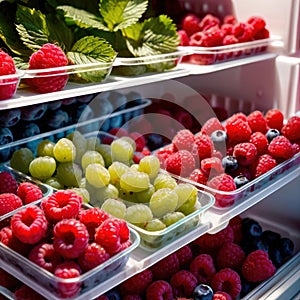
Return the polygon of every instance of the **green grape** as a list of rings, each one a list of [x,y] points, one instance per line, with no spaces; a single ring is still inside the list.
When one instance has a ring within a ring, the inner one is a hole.
[[[74,191],[77,194],[81,196],[83,200],[83,203],[89,203],[90,201],[90,196],[88,190],[85,188],[75,187],[70,190]]]
[[[198,191],[197,189],[194,185],[187,183],[179,183],[174,189],[178,196],[178,203],[177,210],[185,204],[187,209],[190,205],[192,208],[195,204],[197,200]]]
[[[39,180],[43,181],[51,177],[54,173],[56,169],[56,162],[54,158],[49,156],[40,156],[42,157],[37,157],[32,160],[29,165],[29,172],[31,176]]]
[[[111,144],[111,149],[112,161],[116,161],[121,162],[129,166],[133,156],[133,148],[131,144],[127,141],[123,139],[116,139],[118,140],[114,140]]]
[[[133,153],[136,149],[136,144],[135,142],[131,137],[127,136],[123,136],[118,139],[120,139],[124,140],[129,143],[132,147],[133,149]]]
[[[135,195],[136,202],[141,203],[149,203],[152,196],[155,191],[154,185],[150,184],[148,189],[147,189],[143,191],[134,193]]]
[[[103,166],[100,164],[96,163],[92,163],[88,165],[85,171],[86,180],[92,185],[98,188],[101,188],[108,185],[110,181],[110,174],[108,170]]]
[[[96,206],[100,206],[105,200],[111,198],[115,198],[115,199],[119,197],[119,191],[114,185],[110,184],[109,184],[106,186],[101,188],[97,188],[95,193],[95,197],[91,200],[92,205]]]
[[[48,185],[49,185],[53,188],[57,190],[61,189],[65,188],[64,187],[58,180],[55,176],[53,178],[53,176],[49,178],[45,181],[43,182]]]
[[[133,164],[130,165],[130,169],[135,172],[136,172],[140,171],[137,169],[139,168],[138,164],[133,163]]]
[[[133,193],[135,192],[125,190],[120,187],[118,189],[119,193],[119,197],[124,200],[130,202],[138,203],[137,199],[136,198],[136,193]]]
[[[10,166],[14,169],[19,171],[25,174],[28,174],[29,172],[29,166],[31,162],[34,158],[34,155],[32,151],[28,148],[24,147],[25,148],[21,148],[13,152],[12,156],[10,160]]]
[[[177,186],[177,182],[176,181],[172,176],[167,174],[159,173],[155,179],[153,184],[155,188],[155,190],[158,190],[164,188],[168,188],[173,189]]]
[[[82,170],[79,165],[73,162],[67,162],[65,163],[59,163],[56,170],[56,175],[59,181],[62,184],[67,187],[78,187],[81,182],[82,176]]]
[[[144,172],[148,174],[150,178],[150,179],[154,179],[158,174],[160,170],[160,163],[159,159],[156,156],[152,155],[148,155],[150,156],[146,156],[141,159],[138,165],[138,171]]]
[[[92,150],[97,151],[97,149],[101,143],[100,139],[97,137],[89,137],[87,138],[86,139],[86,150]]]
[[[150,231],[157,231],[164,230],[166,227],[166,225],[159,219],[156,218],[146,223],[146,225],[144,227],[145,230]]]
[[[140,192],[145,190],[149,188],[150,186],[150,180],[148,174],[141,172],[137,172],[129,171],[131,172],[124,173],[120,178],[120,187],[125,190],[127,191],[136,192]]]
[[[104,160],[101,154],[98,152],[94,150],[87,150],[83,155],[81,159],[81,165],[84,171],[88,165],[92,163],[98,163],[102,165],[103,166],[105,166]]]
[[[165,215],[161,218],[161,220],[167,227],[171,225],[184,218],[186,216],[181,212],[173,212],[169,213]]]
[[[101,207],[101,209],[115,217],[122,219],[124,219],[126,214],[126,205],[120,200],[112,198],[105,200]]]
[[[125,220],[128,222],[135,224],[148,222],[152,220],[153,219],[153,215],[151,210],[147,205],[143,204],[134,204],[134,205],[127,207],[126,211]]]
[[[130,171],[130,166],[129,168],[126,164],[119,162],[113,162],[108,168],[108,170],[110,174],[110,181],[113,185],[114,184],[118,185],[120,181],[120,177],[124,174]]]
[[[87,147],[87,141],[85,137],[78,131],[74,131],[66,136],[66,138],[72,141],[76,148],[76,153],[75,162],[80,165],[82,156],[85,152]]]
[[[102,156],[104,160],[105,164],[105,167],[108,168],[112,163],[111,150],[111,146],[106,144],[99,144],[101,145],[97,145],[95,150],[99,152]]]
[[[73,142],[70,140],[66,138],[60,138],[55,144],[53,150],[53,154],[55,159],[59,162],[71,162],[75,160],[76,152],[76,148]]]
[[[178,202],[178,197],[177,195],[172,189],[168,188],[163,188],[154,192],[151,197],[150,202],[150,208],[154,216],[159,218],[163,217],[166,213],[174,212],[177,206]]]
[[[53,150],[55,143],[47,139],[45,139],[40,142],[37,147],[37,156],[54,156],[53,154]]]

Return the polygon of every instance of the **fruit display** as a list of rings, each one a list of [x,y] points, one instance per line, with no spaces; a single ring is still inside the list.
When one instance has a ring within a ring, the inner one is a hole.
[[[3,262],[15,266],[12,275],[31,280],[38,284],[40,288],[44,290],[43,295],[54,296],[58,299],[70,299],[89,292],[94,288],[96,284],[105,280],[124,268],[129,258],[129,253],[139,245],[139,236],[129,228],[124,220],[115,218],[99,208],[85,207],[81,196],[71,190],[60,190],[46,197],[38,203],[29,205],[12,214],[7,217],[8,225],[1,227],[0,234],[0,257]]]
[[[161,167],[171,173],[184,178],[190,183],[194,182],[198,188],[211,192],[216,198],[215,207],[226,208],[230,207],[241,199],[245,199],[248,194],[262,187],[284,172],[299,164],[300,119],[298,115],[291,116],[285,121],[281,111],[277,109],[270,109],[265,114],[257,109],[248,114],[236,113],[221,123],[216,117],[209,118],[198,133],[194,134],[188,129],[183,129],[177,132],[173,138],[172,143],[154,152],[161,160]]]

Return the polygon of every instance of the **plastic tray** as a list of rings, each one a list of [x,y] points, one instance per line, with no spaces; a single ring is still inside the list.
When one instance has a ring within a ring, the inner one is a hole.
[[[20,83],[21,78],[23,77],[25,73],[23,71],[19,70],[17,70],[16,74],[5,75],[1,75],[0,78],[0,101],[3,100],[7,100],[13,97],[14,97],[15,94]]]
[[[75,278],[64,279],[57,276],[33,263],[28,259],[1,243],[0,244],[0,267],[8,272],[34,289],[48,299],[62,299],[59,289],[65,285],[77,286],[78,290],[79,290],[76,296],[62,298],[64,299],[73,299],[77,298],[84,299],[84,293],[91,293],[91,290],[112,277],[122,270],[128,262],[130,254],[134,249],[138,247],[140,240],[139,236],[133,229],[129,228],[131,245],[127,248],[116,254],[100,265],[90,270]],[[11,213],[8,218],[13,215]]]
[[[112,75],[129,76],[135,76],[145,74],[145,73],[162,72],[173,69],[181,62],[183,56],[187,54],[186,50],[182,49],[175,52],[167,53],[163,54],[146,56],[130,58],[117,57],[113,64]]]

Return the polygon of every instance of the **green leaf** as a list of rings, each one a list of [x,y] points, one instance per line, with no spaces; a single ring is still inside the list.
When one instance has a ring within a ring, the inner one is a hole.
[[[140,19],[147,8],[148,2],[147,0],[101,0],[100,3],[100,13],[103,19],[110,31],[117,31],[125,28],[131,25],[136,23]]]
[[[67,25],[71,26],[75,25],[81,28],[94,28],[108,31],[108,28],[103,24],[103,20],[95,15],[84,10],[75,8],[75,7],[64,5],[57,7],[58,12],[60,12],[64,15],[65,21]]]
[[[160,15],[159,17],[152,18],[145,20],[142,24],[138,23],[133,25],[128,28],[122,30],[123,34],[126,38],[127,46],[130,52],[136,57],[168,53],[176,51],[179,43],[179,38],[176,31],[176,26],[174,22],[169,17],[164,15]]]
[[[116,53],[110,44],[104,39],[98,37],[90,36],[86,36],[75,43],[72,48],[71,51],[67,52],[67,56],[71,64],[78,65],[83,65],[80,72],[71,77],[72,80],[83,82],[99,82],[103,80],[111,69],[112,62],[113,62],[116,56]],[[84,65],[86,64],[94,64],[94,70],[85,71],[89,67],[85,68]]]

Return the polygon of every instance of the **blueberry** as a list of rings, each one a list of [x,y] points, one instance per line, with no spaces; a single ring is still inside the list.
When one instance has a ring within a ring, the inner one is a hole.
[[[56,100],[58,101],[49,102],[47,108],[49,110],[56,110],[60,108],[62,104],[62,101],[60,100]]]
[[[196,300],[212,300],[213,298],[213,291],[211,287],[207,285],[203,284],[198,284],[200,285],[196,286],[193,292],[193,299]]]
[[[147,145],[150,151],[152,151],[158,149],[163,146],[163,137],[159,134],[155,133],[151,133],[146,136]]]
[[[249,182],[248,178],[246,176],[242,175],[237,175],[239,176],[234,177],[234,182],[236,186],[237,189],[243,186]]]
[[[93,110],[95,115],[97,116],[101,116],[110,115],[114,110],[114,108],[111,102],[100,93],[89,103],[89,105],[92,109]]]
[[[0,111],[0,126],[3,127],[10,127],[16,125],[19,121],[21,117],[21,110],[18,108],[14,109]]]
[[[67,98],[62,100],[62,104],[66,106],[71,105],[76,103],[77,101],[76,97],[69,97],[71,98]]]
[[[261,238],[266,241],[270,247],[273,247],[278,242],[281,237],[282,236],[278,233],[271,230],[267,230],[263,231]]]
[[[116,289],[113,289],[105,293],[105,295],[108,299],[109,300],[121,300],[122,298],[120,294]]]
[[[210,136],[216,150],[224,150],[226,146],[227,136],[226,132],[222,130],[217,130],[213,132],[212,132]]]
[[[279,250],[283,257],[283,259],[285,259],[292,255],[294,250],[294,243],[291,239],[287,238],[282,238],[278,241],[278,245],[277,246]]]
[[[47,110],[47,104],[35,104],[37,105],[33,105],[24,107],[21,108],[21,119],[27,121],[33,121],[42,118]]]
[[[67,112],[61,109],[59,109],[55,111],[48,111],[44,118],[42,119],[43,123],[47,125],[50,129],[56,129],[64,127],[68,125],[69,123],[69,116]]]
[[[241,289],[240,296],[243,297],[247,295],[249,293],[256,287],[257,283],[250,282],[243,279],[241,281],[241,287],[242,285]]]
[[[94,117],[94,112],[90,106],[87,104],[83,103],[78,105],[79,104],[72,105],[66,110],[69,114],[70,118],[70,122],[73,124],[75,124],[79,121],[80,122],[82,122],[93,119]]]
[[[143,99],[140,93],[139,93],[135,91],[132,91],[128,93],[127,92],[126,96],[128,100],[126,107],[127,108],[136,106],[141,104],[142,103],[142,99]]]
[[[21,139],[34,136],[40,134],[40,129],[38,125],[36,123],[32,122],[21,121],[18,125],[13,128],[13,132],[15,139]],[[19,129],[22,128],[22,130]]]
[[[10,153],[10,147],[7,148],[3,147],[3,150],[1,146],[4,146],[12,142],[13,142],[14,139],[12,131],[8,128],[1,128],[0,126],[0,161],[3,162],[7,160],[8,160]]]
[[[276,268],[279,268],[283,263],[283,258],[281,253],[279,249],[277,248],[272,248],[270,249],[269,250],[269,257],[272,262]]]
[[[281,135],[280,131],[276,129],[269,129],[266,134],[266,136],[268,140],[269,143],[276,137],[280,135]]]
[[[104,92],[101,94],[102,98],[106,98],[113,106],[114,111],[118,111],[126,108],[127,101],[127,97],[121,93],[116,91],[107,91],[109,92]]]
[[[250,218],[244,218],[242,221],[242,231],[244,236],[247,237],[260,237],[262,234],[262,228],[258,222]]]
[[[262,250],[266,252],[270,251],[269,250],[268,244],[263,240],[259,237],[250,237],[246,238],[245,236],[241,242],[241,246],[244,251],[248,254],[256,250]]]
[[[111,117],[110,120],[110,128],[117,128],[122,127],[123,121],[122,115],[116,115],[118,116]]]
[[[239,165],[237,159],[233,156],[227,155],[222,158],[222,165],[224,169],[227,174],[231,174],[237,169]]]
[[[86,104],[90,102],[95,96],[95,94],[89,94],[91,95],[86,95],[78,96],[77,98],[77,102],[83,103],[87,103]]]

